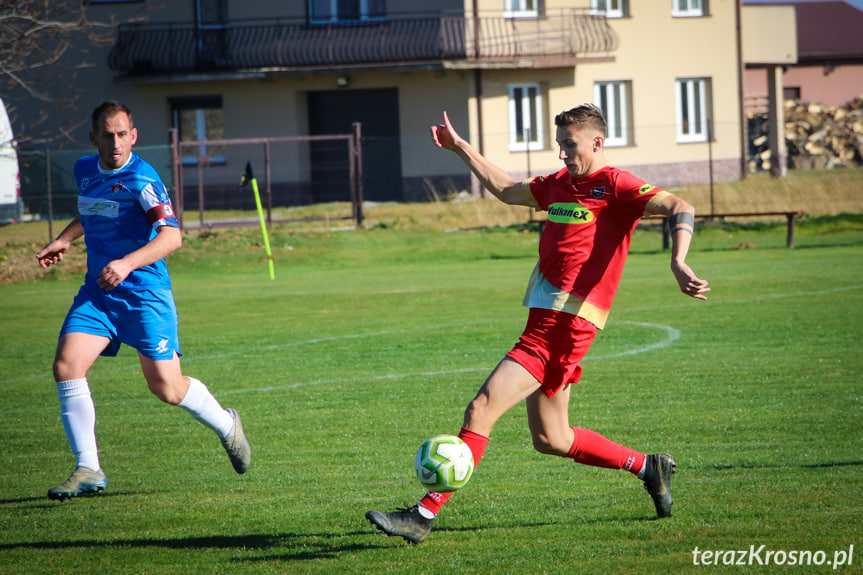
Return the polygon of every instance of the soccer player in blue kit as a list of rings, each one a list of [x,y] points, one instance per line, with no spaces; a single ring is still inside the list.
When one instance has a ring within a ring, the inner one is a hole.
[[[35,255],[40,265],[45,268],[60,262],[73,241],[84,235],[87,249],[87,273],[61,328],[53,368],[64,427],[77,466],[67,481],[48,491],[48,498],[59,500],[100,491],[109,484],[100,464],[95,433],[95,409],[86,374],[100,355],[115,356],[122,342],[137,350],[144,376],[151,392],[163,402],[181,407],[218,435],[237,474],[247,472],[252,454],[239,416],[233,409],[224,409],[201,381],[182,375],[176,310],[165,258],[181,246],[182,236],[166,189],[156,171],[131,150],[138,137],[129,108],[117,102],[107,101],[94,108],[90,140],[99,153],[79,159],[74,169],[78,190],[78,215],[53,241]]]

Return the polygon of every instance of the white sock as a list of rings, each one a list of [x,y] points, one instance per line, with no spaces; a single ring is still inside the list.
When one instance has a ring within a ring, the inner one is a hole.
[[[233,427],[234,421],[230,414],[222,407],[204,384],[199,380],[189,377],[190,385],[187,393],[178,405],[206,426],[215,431],[220,438],[226,437]]]
[[[76,455],[76,465],[86,467],[99,472],[100,466],[95,431],[96,414],[87,378],[56,382],[61,409],[61,418],[71,450]]]

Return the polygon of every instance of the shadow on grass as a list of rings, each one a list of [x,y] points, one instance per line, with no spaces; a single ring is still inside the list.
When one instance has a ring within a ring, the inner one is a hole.
[[[356,531],[344,533],[317,533],[251,534],[238,536],[222,535],[168,539],[147,538],[131,539],[118,539],[109,541],[87,540],[74,540],[40,541],[0,544],[0,553],[15,550],[25,549],[46,550],[70,549],[153,548],[180,550],[224,549],[253,552],[281,548],[295,548],[297,553],[287,552],[274,557],[260,558],[235,558],[234,561],[245,561],[275,559],[312,559],[331,558],[345,552],[379,548],[376,544],[338,543],[341,538],[365,535],[369,535],[371,531]]]
[[[147,492],[112,491],[108,492],[103,492],[94,493],[87,493],[61,501],[48,499],[47,495],[43,494],[44,495],[26,497],[11,499],[0,499],[0,506],[7,505],[25,503],[45,503],[39,507],[52,507],[65,504],[70,504],[77,499],[83,499],[113,497],[136,495]],[[47,494],[47,488],[44,492]]]
[[[303,552],[295,554],[290,553],[275,555],[240,558],[234,560],[240,562],[262,562],[283,560],[284,561],[302,559],[318,559],[322,557],[331,557],[338,553],[349,551],[356,551],[376,549],[387,547],[404,547],[408,548],[416,546],[397,536],[388,536],[370,526],[370,530],[350,533],[344,535],[371,535],[375,537],[376,544],[355,544],[342,546],[331,551],[326,555],[322,555],[318,552],[308,551],[304,545]],[[487,526],[446,527],[434,528],[433,533],[448,533],[482,531],[507,530],[513,529],[511,525]],[[542,527],[552,523],[531,523],[518,525],[519,528]],[[305,537],[315,537],[310,534]],[[0,546],[0,551],[4,547]]]
[[[831,462],[807,464],[762,464],[752,463],[730,464],[716,464],[712,467],[717,470],[748,469],[765,469],[788,468],[794,468],[813,469],[839,467],[844,467],[863,466],[863,461],[850,461],[846,462]]]
[[[389,538],[369,525],[369,529],[346,532],[312,533],[252,534],[234,536],[220,535],[166,539],[152,538],[118,539],[109,541],[87,540],[36,541],[13,543],[0,543],[0,553],[24,549],[40,550],[87,549],[161,548],[172,550],[195,550],[214,549],[244,551],[249,553],[285,550],[276,554],[234,557],[233,562],[251,562],[313,560],[338,558],[339,554],[379,549],[391,545],[388,541],[396,541],[407,546],[411,545],[397,537]],[[443,527],[434,531],[441,533],[450,532],[489,531],[511,529],[510,525],[484,526]],[[360,543],[343,539],[360,536],[374,537],[369,543]],[[519,528],[539,527],[549,525],[549,523],[519,524]]]

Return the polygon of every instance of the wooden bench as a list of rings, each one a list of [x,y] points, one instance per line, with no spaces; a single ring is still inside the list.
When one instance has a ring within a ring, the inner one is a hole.
[[[769,216],[785,216],[787,220],[787,235],[786,244],[788,248],[794,248],[796,222],[797,218],[807,212],[801,211],[778,211],[774,212],[746,213],[727,213],[705,214],[699,214],[694,217],[704,220],[727,218],[753,218]],[[663,217],[662,231],[663,233],[663,250],[669,249],[670,245],[670,235],[667,223],[667,219]]]

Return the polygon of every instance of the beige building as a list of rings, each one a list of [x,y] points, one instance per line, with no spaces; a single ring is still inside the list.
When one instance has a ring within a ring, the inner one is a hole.
[[[519,177],[556,171],[561,167],[552,127],[555,114],[585,101],[602,106],[610,123],[606,154],[612,164],[629,170],[656,185],[671,186],[741,178],[744,161],[744,126],[742,109],[741,8],[738,0],[582,0],[584,4],[561,0],[441,0],[432,9],[424,0],[185,0],[173,2],[91,0],[87,8],[89,20],[119,23],[114,44],[86,55],[89,67],[63,61],[54,71],[58,88],[66,81],[88,91],[78,110],[55,110],[56,120],[78,142],[87,142],[86,113],[106,98],[122,100],[134,111],[140,146],[168,143],[172,127],[183,141],[288,137],[351,133],[355,121],[362,124],[364,197],[368,200],[421,200],[471,187],[467,170],[452,154],[439,153],[431,146],[428,127],[446,110],[457,129],[493,161]],[[281,142],[270,149],[274,202],[287,204],[344,199],[344,193],[331,177],[346,170],[340,151],[329,151],[324,143]],[[259,147],[204,145],[183,148],[183,182],[187,197],[198,185],[198,173],[204,173],[206,194],[235,192],[247,160],[260,161]],[[35,113],[22,106],[17,115],[20,133]]]

